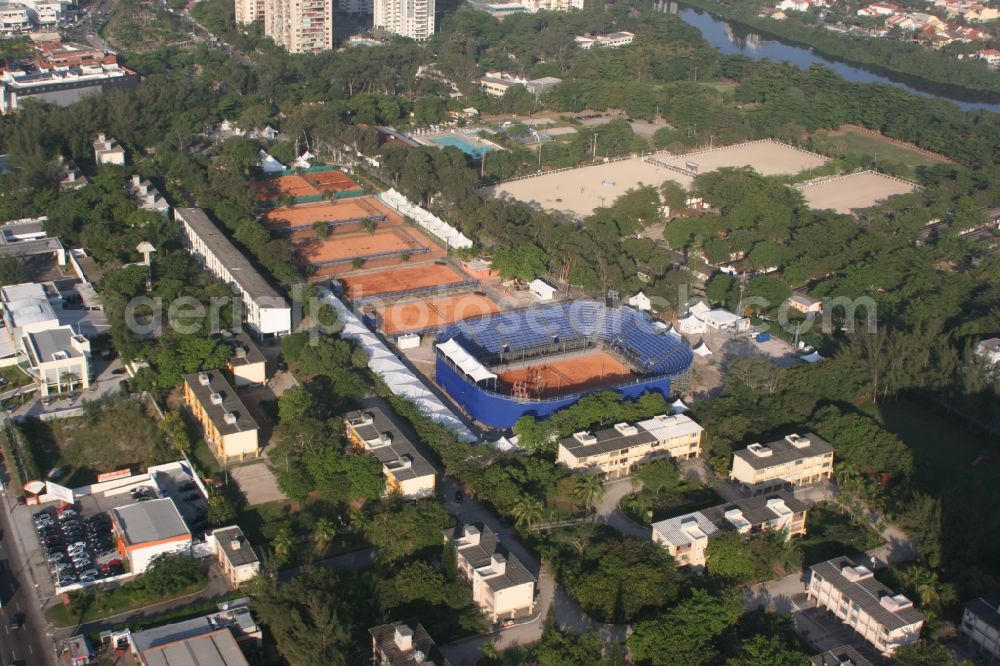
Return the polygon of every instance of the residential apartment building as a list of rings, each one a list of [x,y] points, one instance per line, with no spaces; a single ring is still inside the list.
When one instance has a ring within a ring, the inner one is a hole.
[[[629,45],[634,41],[634,33],[622,31],[602,35],[592,35],[576,36],[575,41],[577,47],[586,50],[594,48],[616,48]]]
[[[94,157],[95,162],[99,165],[106,164],[125,165],[125,150],[114,138],[102,132],[93,143]]]
[[[19,366],[34,379],[42,396],[46,397],[53,392],[59,393],[90,388],[92,370],[90,341],[85,337],[76,333],[69,324],[25,333],[20,338]]]
[[[263,21],[265,16],[265,0],[235,0],[235,19],[237,23],[244,25],[250,24],[256,21]]]
[[[414,619],[376,626],[368,630],[372,638],[372,666],[451,666],[451,662],[442,655],[436,644],[422,625]]]
[[[427,497],[434,495],[437,474],[434,468],[409,440],[379,408],[372,408],[364,411],[354,412],[345,416],[344,423],[347,437],[355,453],[368,453],[378,458],[381,463],[386,481],[385,494],[400,493],[406,500]]]
[[[148,179],[143,179],[139,174],[133,174],[126,185],[127,189],[140,208],[157,213],[170,220],[171,208],[169,204],[160,194],[158,190]]]
[[[981,597],[967,603],[963,607],[962,621],[959,627],[960,632],[974,644],[981,653],[989,659],[989,663],[1000,662],[1000,593],[997,593]]]
[[[791,486],[805,486],[832,478],[834,456],[833,447],[815,434],[804,435],[792,434],[782,439],[764,445],[756,443],[734,453],[730,479],[740,482],[746,492],[763,493]]]
[[[855,648],[849,645],[843,645],[810,658],[810,666],[874,666],[870,660],[865,657]]]
[[[266,384],[269,378],[266,360],[259,348],[247,334],[241,330],[235,332],[224,330],[221,333],[223,341],[227,343],[232,351],[228,367],[229,372],[233,379],[236,387]]]
[[[610,428],[593,432],[581,431],[558,442],[557,462],[573,470],[595,471],[606,478],[620,478],[632,474],[643,464],[653,460],[667,458],[681,460],[698,457],[701,450],[701,444],[704,428],[685,415],[669,415],[663,414],[635,424],[619,423]]]
[[[264,14],[265,34],[292,53],[314,53],[333,49],[333,0],[265,0]]]
[[[527,570],[517,557],[502,546],[497,535],[490,528],[480,524],[470,524],[444,531],[446,543],[451,542],[455,549],[458,571],[471,584],[473,601],[494,622],[529,614],[533,611],[535,603],[534,596],[537,578]]]
[[[810,576],[807,588],[807,598],[818,606],[827,609],[881,653],[890,656],[901,647],[915,642],[919,639],[924,617],[904,595],[895,593],[875,578],[872,571],[865,566],[858,564],[845,555],[810,567]]]
[[[187,245],[200,260],[206,269],[218,278],[236,288],[241,297],[245,321],[259,337],[290,333],[292,328],[290,306],[207,216],[201,208],[177,208],[174,216],[180,223]]]
[[[789,307],[803,313],[817,313],[822,312],[823,304],[821,300],[814,298],[803,292],[794,291],[788,300]]]
[[[434,34],[435,30],[435,0],[374,0],[374,27],[385,30],[393,34],[422,41]]]
[[[807,505],[784,492],[768,496],[759,495],[654,523],[651,527],[653,541],[663,546],[677,562],[678,566],[690,566],[697,571],[706,566],[706,550],[710,539],[726,531],[736,531],[742,534],[770,531],[781,531],[789,538],[806,533]]]
[[[217,458],[222,461],[233,459],[243,460],[248,457],[257,457],[259,449],[259,430],[256,422],[222,373],[218,369],[184,375],[184,398],[193,415],[202,427],[206,441],[211,447]]]
[[[215,529],[211,534],[214,541],[216,557],[231,587],[235,589],[240,585],[253,579],[260,573],[261,563],[255,552],[239,526],[233,526]]]

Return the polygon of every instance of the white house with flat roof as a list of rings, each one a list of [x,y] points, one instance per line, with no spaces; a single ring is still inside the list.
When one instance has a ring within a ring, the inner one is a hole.
[[[347,437],[354,451],[374,455],[381,462],[386,480],[385,494],[398,493],[408,500],[432,496],[435,490],[437,473],[425,456],[421,454],[407,436],[397,428],[381,409],[372,408],[345,415],[344,422]]]
[[[806,435],[791,434],[782,439],[764,444],[754,443],[741,450],[735,451],[730,475],[731,479],[740,483],[745,491],[759,493],[780,489],[785,487],[810,485],[832,478],[834,451],[830,444],[815,434],[810,433]]]
[[[445,531],[445,541],[451,543],[455,549],[458,571],[471,584],[473,601],[494,622],[504,619],[527,615],[535,608],[534,596],[537,579],[523,564],[500,543],[498,535],[485,525],[472,524]]]
[[[114,138],[102,132],[93,143],[94,154],[95,162],[99,165],[106,164],[121,165],[125,165],[125,150]]]
[[[89,388],[91,379],[91,346],[87,338],[74,332],[71,326],[65,325],[52,328],[25,333],[21,337],[19,364],[36,382],[43,397],[48,396],[53,390],[58,393]]]

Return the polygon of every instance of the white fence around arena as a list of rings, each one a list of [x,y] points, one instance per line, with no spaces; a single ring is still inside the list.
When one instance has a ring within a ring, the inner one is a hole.
[[[795,184],[794,187],[800,191],[809,187],[845,180],[864,175],[875,175],[883,178],[901,183],[913,188],[918,191],[924,189],[920,185],[911,181],[895,176],[870,169],[852,172],[851,173],[813,179],[802,183]]]

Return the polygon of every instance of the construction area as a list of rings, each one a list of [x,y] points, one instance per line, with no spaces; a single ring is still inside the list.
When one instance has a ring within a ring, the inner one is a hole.
[[[828,164],[826,157],[772,140],[762,140],[676,155],[665,152],[610,161],[594,165],[556,171],[509,181],[492,188],[492,194],[499,198],[508,198],[534,204],[543,209],[562,211],[576,217],[589,216],[596,208],[609,206],[629,190],[645,185],[658,186],[667,180],[672,180],[689,190],[696,176],[724,167],[752,167],[762,175],[792,175]]]
[[[498,382],[507,388],[515,398],[526,399],[535,398],[540,399],[556,397],[607,386],[619,385],[634,374],[632,369],[607,352],[599,351],[572,355],[562,358],[546,358],[544,363],[525,364],[498,372]]]
[[[868,208],[877,204],[892,196],[912,193],[918,189],[917,185],[908,181],[873,171],[863,171],[845,175],[818,179],[795,186],[803,195],[810,207],[822,210],[831,209],[839,213],[849,214],[858,209]]]

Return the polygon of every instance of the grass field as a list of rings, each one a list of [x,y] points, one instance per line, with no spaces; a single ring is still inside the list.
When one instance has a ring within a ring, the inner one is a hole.
[[[905,166],[905,173],[900,175],[915,176],[917,168],[923,166],[931,166],[948,162],[947,158],[934,156],[918,149],[901,144],[884,137],[870,134],[854,128],[847,127],[834,131],[820,132],[813,136],[814,146],[821,152],[835,156],[871,156],[880,161],[897,163]]]
[[[155,420],[147,414],[143,404],[123,398],[103,403],[99,411],[81,417],[45,422],[27,419],[22,426],[36,461],[43,474],[57,466],[67,471],[60,483],[73,487],[95,482],[99,473],[130,467],[134,472],[143,471],[150,465],[176,460],[178,455],[169,448]]]

